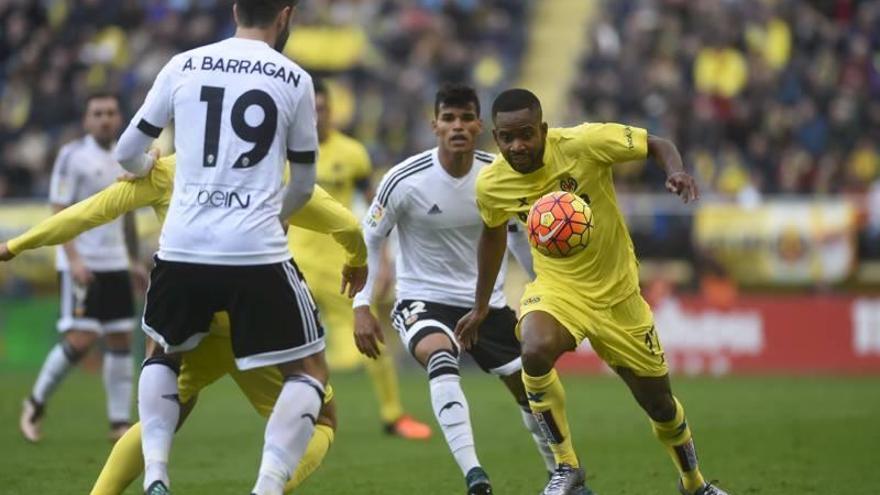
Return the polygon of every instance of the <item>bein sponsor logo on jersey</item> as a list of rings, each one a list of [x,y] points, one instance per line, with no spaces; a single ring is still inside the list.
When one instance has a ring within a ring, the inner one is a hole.
[[[268,77],[279,79],[289,84],[293,84],[294,87],[298,87],[302,75],[294,72],[283,66],[278,65],[272,62],[261,61],[259,60],[255,61],[244,59],[225,59],[221,57],[215,58],[208,56],[204,56],[200,64],[194,63],[192,58],[189,58],[183,66],[183,71],[194,70],[199,69],[203,71],[218,71],[226,73],[243,74],[261,74]]]
[[[251,194],[247,193],[240,193],[236,191],[228,191],[217,189],[199,189],[196,195],[196,204],[203,207],[224,208],[248,209],[251,203]]]

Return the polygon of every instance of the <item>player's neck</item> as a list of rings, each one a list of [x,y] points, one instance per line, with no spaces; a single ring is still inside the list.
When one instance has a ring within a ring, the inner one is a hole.
[[[234,37],[237,38],[253,40],[265,42],[267,44],[271,47],[275,42],[277,35],[273,30],[262,28],[237,26]]]
[[[452,152],[441,147],[438,150],[438,159],[441,165],[448,174],[456,179],[464,176],[470,172],[473,162],[473,151],[461,153]]]

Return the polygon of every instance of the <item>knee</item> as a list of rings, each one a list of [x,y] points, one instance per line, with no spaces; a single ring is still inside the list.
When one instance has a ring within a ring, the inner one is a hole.
[[[553,366],[558,353],[556,349],[556,343],[554,337],[541,333],[534,332],[532,333],[524,333],[522,343],[522,355],[523,369],[529,374],[534,376],[539,374],[542,375],[548,373]]]
[[[131,348],[131,334],[126,332],[124,333],[119,333],[109,334],[105,337],[105,341],[108,351],[115,353],[129,353]]]
[[[87,353],[97,340],[97,333],[71,330],[65,334],[62,344],[62,348],[69,358],[73,357],[77,360]]]

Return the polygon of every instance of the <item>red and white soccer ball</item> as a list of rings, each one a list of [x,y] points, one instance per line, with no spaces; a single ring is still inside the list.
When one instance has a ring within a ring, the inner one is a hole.
[[[543,255],[555,258],[564,258],[575,254],[585,249],[589,242],[592,229],[592,210],[583,199],[570,192],[560,192],[548,193],[535,202],[531,208],[527,219],[528,237],[531,246]]]

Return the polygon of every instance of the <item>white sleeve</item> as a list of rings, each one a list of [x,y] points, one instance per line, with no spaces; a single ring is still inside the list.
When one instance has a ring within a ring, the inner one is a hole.
[[[125,170],[140,176],[145,175],[153,165],[153,159],[145,153],[146,148],[158,137],[165,126],[171,121],[173,114],[172,94],[173,90],[173,77],[177,66],[176,58],[172,58],[159,73],[144,102],[127,127],[118,141],[115,153],[115,158]]]
[[[535,276],[531,251],[527,236],[524,230],[515,220],[511,220],[508,224],[507,231],[507,247],[517,261],[527,274],[530,280],[534,280]]]
[[[71,159],[72,151],[72,147],[68,144],[60,150],[53,166],[50,183],[49,198],[50,203],[59,205],[68,206],[75,202],[78,179],[74,164]]]
[[[293,119],[287,132],[287,156],[290,162],[302,164],[313,164],[317,162],[318,142],[314,88],[310,79],[306,84],[305,90],[294,111]]]
[[[364,287],[354,298],[353,307],[368,306],[372,304],[374,285],[378,270],[381,265],[382,250],[385,240],[397,223],[401,200],[399,193],[400,188],[389,188],[386,183],[391,173],[387,173],[381,182],[378,190],[380,194],[375,196],[371,205],[363,220],[362,224],[367,250],[368,275]],[[382,193],[388,188],[390,194]]]

